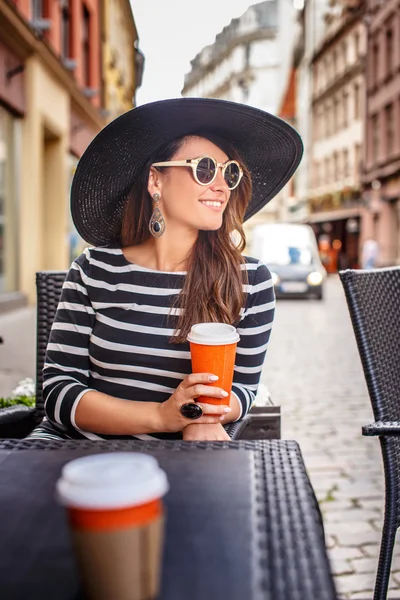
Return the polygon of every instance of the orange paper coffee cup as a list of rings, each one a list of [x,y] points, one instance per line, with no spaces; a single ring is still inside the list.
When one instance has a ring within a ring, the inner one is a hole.
[[[201,396],[196,399],[197,402],[220,405],[223,404],[229,404],[233,378],[237,344],[240,338],[234,326],[222,323],[201,323],[192,326],[188,339],[190,345],[193,373],[210,373],[219,376],[218,381],[208,384],[222,389],[230,395],[226,398],[218,399],[206,396]]]
[[[169,488],[165,472],[161,470],[155,458],[147,454],[115,452],[91,455],[74,460],[66,464],[57,483],[57,500],[67,508],[74,552],[85,596],[90,600],[154,600],[159,594],[164,525],[164,514],[162,497]]]

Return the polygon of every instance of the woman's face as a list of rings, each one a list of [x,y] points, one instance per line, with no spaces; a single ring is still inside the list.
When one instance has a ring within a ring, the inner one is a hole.
[[[175,223],[193,230],[217,230],[221,227],[224,213],[231,194],[219,168],[216,177],[213,182],[208,185],[201,185],[197,183],[190,167],[172,166],[163,172],[157,171],[153,168],[151,170],[148,189],[152,197],[157,191],[160,195],[159,207],[165,218],[167,227]],[[170,160],[178,160],[193,159],[204,156],[210,156],[220,163],[224,163],[230,159],[224,151],[207,139],[200,137],[190,137],[185,140],[180,148]]]

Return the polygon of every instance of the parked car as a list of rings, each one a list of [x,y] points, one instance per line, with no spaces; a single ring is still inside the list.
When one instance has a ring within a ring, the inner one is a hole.
[[[302,297],[323,299],[324,285],[327,275],[320,259],[315,234],[310,226],[303,224],[276,223],[272,224],[256,225],[253,231],[251,250],[250,254],[265,263],[271,271],[275,289],[276,297]]]

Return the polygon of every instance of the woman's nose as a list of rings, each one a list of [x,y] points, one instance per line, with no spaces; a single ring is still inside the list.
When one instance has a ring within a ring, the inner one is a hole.
[[[212,183],[211,187],[214,189],[220,189],[224,191],[227,190],[227,185],[225,180],[222,174],[222,170],[219,166],[217,169],[217,173],[216,177]]]

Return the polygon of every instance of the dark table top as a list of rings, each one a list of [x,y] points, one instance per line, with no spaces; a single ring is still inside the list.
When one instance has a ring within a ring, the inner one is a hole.
[[[325,548],[323,528],[317,503],[297,443],[290,441],[244,441],[216,443],[156,441],[74,441],[0,440],[0,505],[1,527],[0,562],[0,597],[5,600],[78,600],[81,596],[71,548],[64,509],[54,501],[54,486],[63,464],[79,456],[104,451],[142,451],[154,455],[166,471],[170,482],[170,490],[165,498],[167,521],[164,555],[161,600],[335,600],[336,594]]]

